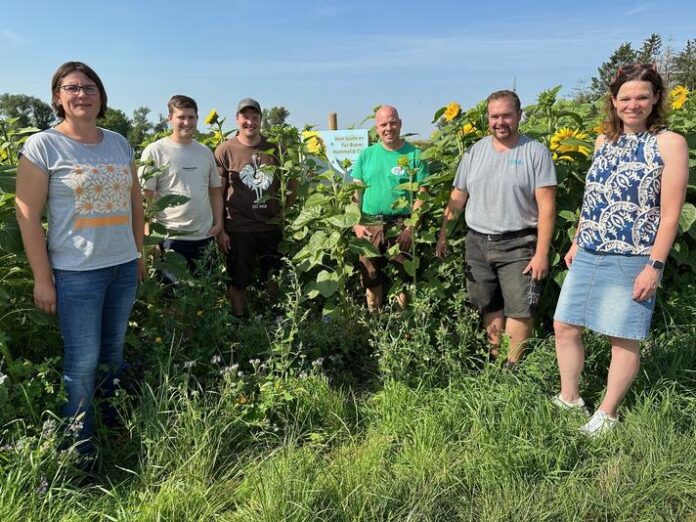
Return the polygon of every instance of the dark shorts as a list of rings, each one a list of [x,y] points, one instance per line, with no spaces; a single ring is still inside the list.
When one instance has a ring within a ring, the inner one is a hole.
[[[473,305],[484,313],[502,311],[506,317],[519,318],[532,318],[538,304],[542,284],[532,279],[531,272],[525,275],[523,271],[535,253],[537,236],[533,230],[515,237],[492,240],[469,229],[465,239],[465,253],[467,292]]]
[[[167,239],[160,243],[159,247],[162,252],[171,250],[182,256],[186,261],[188,267],[192,274],[197,275],[200,268],[209,271],[212,269],[212,259],[209,259],[205,266],[199,268],[200,263],[204,256],[207,250],[214,241],[212,237],[204,239],[197,240]]]
[[[239,289],[245,289],[252,281],[255,269],[259,267],[263,281],[267,280],[272,270],[279,270],[282,266],[282,257],[278,250],[282,237],[282,230],[276,230],[252,232],[227,231],[230,238],[230,249],[226,258],[226,266],[231,285]]]
[[[372,288],[380,285],[386,282],[386,278],[382,270],[390,263],[396,266],[399,277],[403,280],[408,280],[409,276],[405,271],[402,264],[410,258],[409,253],[400,252],[393,256],[389,257],[386,256],[388,250],[397,243],[399,235],[404,229],[402,220],[398,220],[391,223],[387,223],[379,225],[365,225],[371,235],[369,240],[382,255],[379,257],[372,257],[360,256],[359,270],[361,275],[362,284],[364,288]]]

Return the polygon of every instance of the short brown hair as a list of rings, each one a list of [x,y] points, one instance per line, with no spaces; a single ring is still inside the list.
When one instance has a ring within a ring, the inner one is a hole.
[[[97,118],[104,118],[107,107],[107,95],[103,83],[95,71],[85,63],[77,61],[70,61],[62,64],[56,71],[53,76],[51,84],[52,100],[52,108],[59,119],[65,119],[65,112],[62,106],[56,103],[55,96],[61,86],[62,79],[74,72],[81,72],[96,84],[100,94],[100,100],[101,106]]]
[[[493,101],[504,98],[507,98],[513,101],[517,112],[521,112],[521,102],[519,97],[514,91],[510,90],[500,90],[492,93],[487,97],[486,102],[487,107],[491,101]]]
[[[623,123],[617,113],[613,103],[622,85],[630,81],[648,81],[652,86],[653,94],[658,94],[658,99],[646,121],[647,130],[653,134],[666,127],[666,100],[663,80],[657,69],[655,64],[637,63],[619,67],[615,76],[609,85],[609,90],[605,99],[605,106],[606,118],[603,124],[603,131],[608,140],[614,142],[618,139],[623,130]]]
[[[183,95],[173,95],[169,100],[167,105],[168,109],[170,115],[173,114],[174,109],[193,109],[198,116],[198,107],[195,101],[191,98],[187,96]]]

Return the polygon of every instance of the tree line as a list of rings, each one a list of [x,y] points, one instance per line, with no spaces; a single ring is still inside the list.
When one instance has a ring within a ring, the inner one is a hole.
[[[682,85],[691,91],[696,91],[696,38],[688,40],[681,51],[677,51],[670,45],[664,45],[663,39],[658,33],[653,33],[644,40],[639,48],[635,49],[630,42],[624,42],[612,52],[608,59],[598,67],[596,76],[591,77],[589,82],[581,82],[574,97],[576,102],[592,102],[603,96],[619,67],[637,62],[644,63],[655,63],[670,89],[677,85]],[[167,130],[167,118],[160,113],[157,121],[153,122],[148,119],[151,109],[143,106],[135,109],[131,118],[119,109],[108,108],[104,118],[99,121],[99,125],[119,133],[125,137],[134,148],[138,147],[146,137],[154,133]],[[21,94],[0,93],[0,118],[18,118],[19,127],[34,127],[44,130],[55,124],[55,116],[50,105],[37,97]],[[277,106],[263,110],[263,120],[264,132],[272,125],[284,124],[290,113],[285,107]]]

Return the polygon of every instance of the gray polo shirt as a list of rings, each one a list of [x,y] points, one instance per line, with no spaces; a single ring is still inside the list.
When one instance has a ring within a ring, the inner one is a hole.
[[[536,227],[538,222],[538,208],[534,193],[537,188],[557,185],[555,168],[549,150],[539,142],[522,134],[517,144],[513,149],[506,151],[496,151],[493,146],[493,136],[488,136],[478,141],[466,151],[459,164],[453,186],[468,193],[468,199],[465,210],[465,218],[469,227],[479,232],[490,234],[497,234]]]

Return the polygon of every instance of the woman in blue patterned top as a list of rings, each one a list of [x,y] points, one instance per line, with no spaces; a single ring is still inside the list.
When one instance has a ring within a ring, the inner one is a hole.
[[[570,270],[564,282],[555,314],[556,349],[561,381],[561,392],[553,401],[557,406],[587,411],[579,392],[579,381],[584,363],[584,348],[581,337],[584,327],[609,336],[613,348],[605,395],[594,416],[580,429],[588,435],[596,435],[613,427],[617,421],[616,410],[634,380],[639,368],[639,342],[647,336],[655,303],[655,295],[664,265],[675,238],[688,180],[688,147],[684,137],[665,129],[665,92],[663,81],[653,64],[636,64],[620,68],[611,83],[606,105],[607,118],[604,124],[605,133],[597,138],[592,164],[587,175],[580,222],[572,245],[564,259]]]

